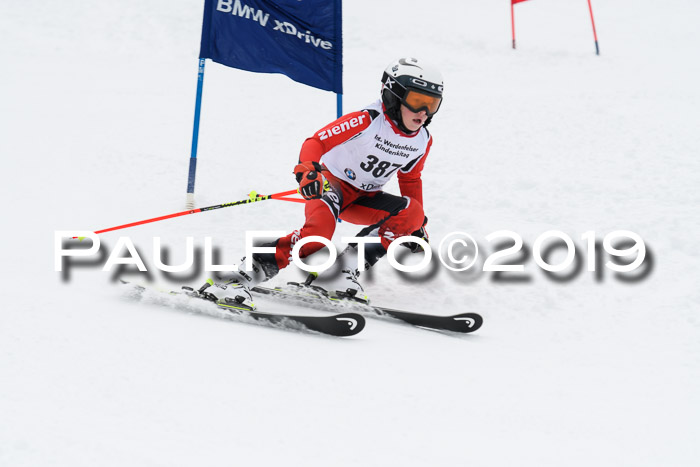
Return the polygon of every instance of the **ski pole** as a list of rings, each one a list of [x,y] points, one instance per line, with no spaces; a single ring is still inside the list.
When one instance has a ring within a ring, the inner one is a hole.
[[[93,232],[99,234],[131,227],[159,221],[191,214],[224,208],[253,203],[270,199],[284,201],[305,203],[304,199],[288,198],[287,196],[297,193],[297,189],[287,191],[268,195],[261,195],[254,191],[250,192],[247,199],[200,208],[180,212],[153,218],[112,227]],[[81,240],[85,237],[79,239]]]

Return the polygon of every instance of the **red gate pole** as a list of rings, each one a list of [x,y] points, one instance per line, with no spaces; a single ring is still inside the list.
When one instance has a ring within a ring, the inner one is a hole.
[[[594,37],[596,50],[596,55],[599,55],[599,48],[597,35],[596,30],[593,13],[592,11],[591,0],[588,0],[588,4],[592,23]]]
[[[511,1],[511,15],[512,35],[512,49],[516,49],[515,29],[514,22],[514,3],[515,2]]]

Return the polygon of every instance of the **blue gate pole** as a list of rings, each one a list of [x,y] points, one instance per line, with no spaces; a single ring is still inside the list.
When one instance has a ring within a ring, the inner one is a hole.
[[[343,115],[342,110],[342,94],[338,93],[337,94],[337,118],[339,118]],[[339,217],[336,222],[341,223],[342,221]]]
[[[198,138],[200,117],[201,104],[205,66],[205,58],[199,58],[197,89],[193,131],[191,154],[189,168],[187,191],[186,207],[189,209],[194,209],[194,195],[197,155]]]

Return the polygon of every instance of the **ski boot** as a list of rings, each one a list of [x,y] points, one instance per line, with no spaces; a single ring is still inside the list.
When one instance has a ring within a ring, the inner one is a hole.
[[[360,272],[356,269],[350,268],[346,268],[341,271],[340,277],[333,283],[334,287],[333,292],[337,298],[352,300],[367,304],[369,303],[369,299],[359,281]]]
[[[344,250],[339,257],[343,265],[339,276],[330,283],[328,289],[333,297],[342,299],[346,299],[367,304],[369,303],[369,299],[359,281],[360,273],[359,269],[357,248],[351,245]],[[364,269],[367,269],[377,261],[371,262],[365,259]]]
[[[245,257],[241,261],[238,270],[222,273],[216,277],[220,282],[215,282],[211,279],[207,279],[206,283],[197,291],[202,297],[216,302],[217,306],[237,310],[247,310],[252,311],[256,309],[251,292],[251,289],[260,283],[276,275],[279,270],[273,255],[254,255],[252,259],[252,271],[245,271]]]

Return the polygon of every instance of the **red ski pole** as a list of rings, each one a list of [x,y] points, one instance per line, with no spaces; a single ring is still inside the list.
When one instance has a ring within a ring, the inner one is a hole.
[[[305,203],[304,199],[292,198],[286,197],[298,192],[296,189],[287,191],[268,195],[260,195],[254,191],[250,192],[247,199],[194,209],[157,217],[112,227],[95,231],[94,234],[99,234],[145,224],[182,216],[229,207],[252,203],[270,199],[284,201]]]

